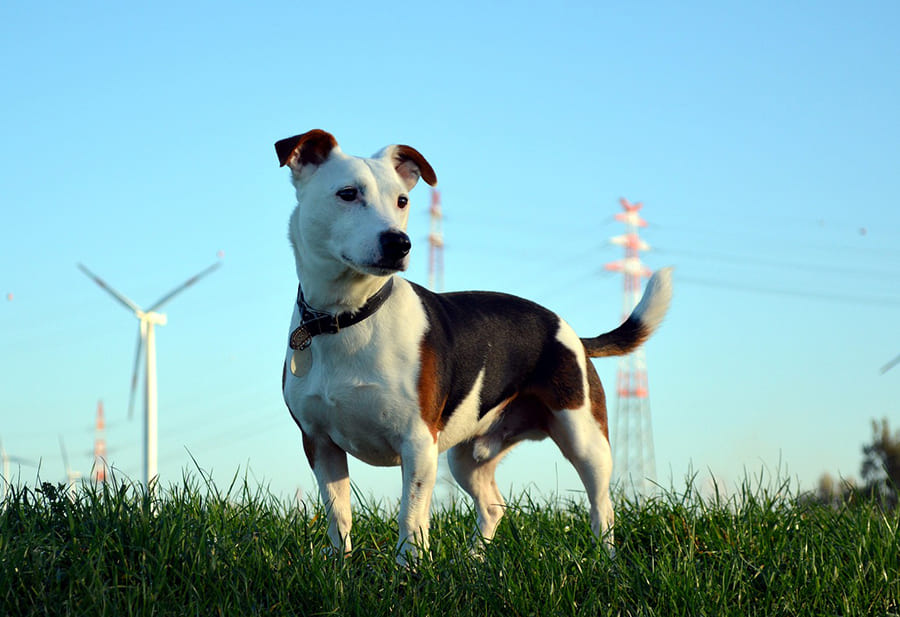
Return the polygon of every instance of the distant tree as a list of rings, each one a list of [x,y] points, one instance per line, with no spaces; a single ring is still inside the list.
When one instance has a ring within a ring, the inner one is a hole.
[[[839,503],[841,496],[836,482],[831,474],[825,472],[819,479],[817,490],[815,494],[816,500],[821,503],[831,505]]]
[[[873,436],[872,443],[864,446],[862,450],[864,455],[861,471],[861,475],[865,490],[871,497],[882,500],[888,507],[896,507],[898,503],[898,487],[900,487],[900,430],[891,435],[887,419],[883,418],[880,423],[872,420]]]
[[[858,492],[855,481],[851,478],[845,478],[835,479],[830,473],[826,472],[820,476],[816,490],[805,495],[805,501],[837,507],[849,500]]]

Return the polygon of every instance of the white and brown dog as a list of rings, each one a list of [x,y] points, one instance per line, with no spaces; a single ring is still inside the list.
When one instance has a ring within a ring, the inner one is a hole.
[[[411,243],[405,232],[409,213],[409,194],[421,176],[431,186],[436,184],[435,172],[422,155],[410,146],[390,145],[368,159],[344,155],[331,133],[315,130],[276,142],[278,161],[290,168],[298,202],[290,218],[289,231],[300,284],[293,312],[283,374],[283,398],[301,431],[304,450],[315,475],[329,518],[328,534],[337,551],[350,551],[351,511],[347,453],[375,466],[402,466],[402,496],[399,513],[398,562],[410,563],[428,548],[430,506],[440,452],[446,451],[454,479],[472,496],[478,516],[472,551],[478,552],[492,538],[505,509],[493,475],[502,457],[521,440],[551,437],[578,472],[589,497],[592,533],[612,550],[613,510],[609,494],[612,464],[604,390],[590,358],[627,354],[647,339],[663,318],[671,298],[670,271],[664,268],[651,278],[641,303],[621,326],[594,338],[581,338],[556,314],[528,300],[493,292],[467,292],[436,294],[395,275],[408,266]]]

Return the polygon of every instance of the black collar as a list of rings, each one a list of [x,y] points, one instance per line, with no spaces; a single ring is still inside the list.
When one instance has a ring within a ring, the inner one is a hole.
[[[305,300],[301,285],[298,284],[297,304],[300,312],[300,324],[292,331],[289,341],[290,347],[295,350],[303,350],[310,346],[312,337],[321,334],[334,334],[345,328],[355,324],[374,314],[384,303],[392,292],[393,277],[390,277],[380,290],[370,297],[367,301],[357,312],[345,312],[335,315],[312,308]]]

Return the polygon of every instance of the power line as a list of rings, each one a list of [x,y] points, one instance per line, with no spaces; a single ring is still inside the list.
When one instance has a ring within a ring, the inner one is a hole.
[[[725,222],[711,226],[695,225],[688,226],[655,224],[651,227],[656,231],[671,232],[679,234],[700,234],[707,237],[725,237],[756,241],[766,240],[778,242],[783,240],[784,234],[769,227],[762,229],[749,229],[745,226]],[[851,252],[857,254],[879,255],[883,257],[896,258],[900,257],[900,253],[894,245],[888,246],[871,246],[871,235],[866,231],[864,235],[869,236],[863,244],[802,244],[795,241],[799,239],[805,239],[809,236],[802,230],[797,233],[791,233],[792,246],[801,249],[808,249],[832,253],[837,252]],[[895,237],[896,233],[892,231],[888,233],[879,232],[879,236]],[[861,232],[854,234],[844,233],[841,237],[857,235]],[[803,238],[798,238],[798,233],[802,234]]]
[[[725,281],[686,276],[678,276],[678,282],[717,288],[730,289],[738,291],[805,298],[828,301],[856,304],[887,306],[900,306],[900,298],[879,296],[865,296],[824,292],[813,292],[794,289],[779,288],[751,285],[729,281]]]
[[[237,443],[244,441],[248,438],[277,429],[280,427],[291,426],[291,422],[286,411],[276,416],[271,416],[260,421],[260,418],[254,418],[249,421],[214,434],[200,437],[198,441],[182,440],[180,447],[189,447],[192,451],[215,450],[224,447],[232,447]],[[167,456],[173,455],[179,448],[173,448],[166,451]]]
[[[658,253],[704,260],[705,261],[713,260],[741,265],[757,265],[782,269],[787,268],[812,272],[827,272],[845,274],[855,276],[867,276],[879,278],[899,277],[897,273],[839,266],[793,262],[788,262],[781,260],[771,260],[762,258],[710,251],[701,251],[690,249],[670,249],[662,248],[657,250]]]

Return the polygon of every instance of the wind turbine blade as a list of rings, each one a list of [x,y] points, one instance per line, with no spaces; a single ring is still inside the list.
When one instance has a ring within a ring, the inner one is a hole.
[[[128,412],[128,418],[130,421],[133,417],[134,403],[137,387],[138,376],[142,354],[144,340],[143,323],[139,325],[138,337],[136,347],[135,357],[130,390]]]
[[[70,472],[70,467],[66,449],[64,443],[63,437],[59,434],[59,441],[60,447],[65,469],[67,476]]]
[[[881,368],[880,371],[883,375],[885,373],[900,362],[900,355],[899,355],[890,361]]]
[[[157,310],[182,291],[221,266],[221,262],[216,262],[207,268],[192,277],[161,298],[146,311],[149,312]]]
[[[102,288],[112,295],[117,300],[127,308],[136,313],[141,312],[141,309],[135,303],[119,292],[111,287],[102,279],[93,273],[86,267],[82,263],[76,264],[87,276],[91,278]]]
[[[39,467],[39,463],[29,459],[17,456],[10,456],[5,450],[2,445],[2,441],[0,441],[0,458],[1,460],[19,464],[24,464],[33,467]],[[8,477],[6,480],[9,481]]]
[[[7,459],[12,462],[22,465],[26,465],[31,467],[40,468],[40,462],[30,459],[22,457],[14,456],[8,456]]]

